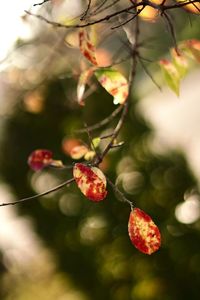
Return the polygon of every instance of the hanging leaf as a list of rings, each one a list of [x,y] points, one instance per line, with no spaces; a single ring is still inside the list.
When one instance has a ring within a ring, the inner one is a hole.
[[[192,55],[195,60],[200,63],[200,41],[195,39],[190,39],[192,40],[188,40],[184,42],[184,46],[186,47],[186,50],[189,50],[191,55]]]
[[[77,87],[77,99],[79,104],[83,106],[85,105],[83,98],[85,90],[85,87],[88,81],[93,74],[94,70],[95,70],[94,67],[92,67],[88,69],[81,73],[81,75],[80,75]]]
[[[177,69],[173,63],[166,59],[163,59],[159,61],[160,66],[164,76],[166,82],[169,87],[175,92],[177,96],[179,95],[180,79],[180,75]]]
[[[185,56],[181,51],[182,50],[178,50],[178,51],[174,48],[171,49],[171,54],[175,67],[176,67],[181,79],[186,75],[188,67],[188,62]]]
[[[97,62],[95,54],[96,50],[94,45],[93,45],[87,32],[86,29],[82,28],[79,31],[79,47],[81,52],[87,60],[88,60],[94,65],[98,65]]]
[[[101,170],[95,167],[91,167],[91,168],[83,164],[79,163],[76,163],[73,169],[73,175],[76,182],[79,188],[84,195],[90,200],[96,202],[103,200],[106,196],[107,195],[106,186],[106,179],[104,175]]]
[[[96,155],[97,154],[93,151],[89,151],[84,155],[84,159],[87,161],[91,161]]]
[[[71,149],[70,154],[71,158],[77,160],[82,158],[89,150],[87,146],[83,145],[78,145]]]
[[[153,221],[149,215],[148,215],[143,211],[138,208],[136,208],[131,211],[128,224],[128,231],[131,241],[136,248],[141,252],[149,255],[153,253],[159,249],[161,244],[161,236],[158,228]]]
[[[99,145],[101,141],[100,137],[97,137],[92,140],[92,144],[91,147],[97,148]]]
[[[95,75],[100,83],[106,90],[106,91],[114,97],[114,104],[123,104],[126,100],[128,96],[128,83],[125,77],[119,72],[115,70],[108,68],[104,68],[106,69],[99,69],[95,71]]]
[[[39,149],[34,151],[33,151],[28,158],[28,163],[31,169],[35,171],[41,170],[46,167],[50,165],[53,161],[52,157],[53,155],[54,154],[50,151],[45,149]]]
[[[65,154],[70,156],[71,151],[74,147],[79,146],[83,144],[81,140],[80,142],[80,140],[75,138],[71,138],[65,137],[62,142],[62,149]]]

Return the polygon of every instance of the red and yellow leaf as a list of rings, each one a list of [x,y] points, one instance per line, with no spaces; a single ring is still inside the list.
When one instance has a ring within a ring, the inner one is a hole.
[[[177,96],[179,95],[180,79],[181,77],[175,65],[170,61],[166,59],[163,59],[159,61],[160,66],[164,76],[165,80],[167,84],[177,95]]]
[[[87,60],[89,60],[93,65],[97,65],[97,62],[95,54],[96,50],[94,45],[92,43],[89,36],[88,32],[83,28],[82,27],[79,31],[79,47],[81,52]]]
[[[28,163],[31,169],[33,169],[35,171],[41,170],[46,167],[50,165],[53,161],[52,157],[53,155],[54,154],[50,151],[45,149],[40,149],[33,151],[28,158]]]
[[[104,175],[101,170],[95,167],[91,167],[91,168],[83,164],[79,163],[76,163],[73,169],[73,175],[76,182],[79,188],[84,195],[89,199],[95,202],[101,201],[102,200],[106,197],[107,193],[106,188],[106,179]]]
[[[174,64],[177,69],[178,73],[179,71],[180,78],[182,78],[186,75],[188,68],[188,61],[183,53],[179,50],[178,51],[174,48],[171,49],[171,54]]]
[[[184,47],[185,45],[187,51],[188,49],[192,55],[195,60],[196,58],[196,61],[200,63],[200,40],[194,39],[190,39],[192,40],[188,40],[184,42]]]
[[[71,158],[76,160],[80,159],[85,156],[85,155],[89,150],[87,146],[83,145],[80,145],[73,147],[70,152],[70,154]]]
[[[128,96],[128,89],[129,89],[127,80],[126,79],[121,73],[115,70],[108,68],[104,68],[106,69],[99,69],[95,71],[95,75],[100,83],[106,90],[106,91],[114,97],[114,104],[123,104],[126,100]]]
[[[130,239],[134,246],[141,252],[149,255],[153,253],[159,249],[161,244],[161,236],[158,228],[153,221],[149,215],[148,215],[143,211],[138,208],[136,208],[131,211],[128,224],[128,231]]]

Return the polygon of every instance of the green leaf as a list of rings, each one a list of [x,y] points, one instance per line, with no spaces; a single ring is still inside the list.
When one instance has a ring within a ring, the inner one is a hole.
[[[119,72],[115,70],[108,68],[104,68],[106,69],[99,69],[95,71],[95,75],[97,79],[102,86],[102,87],[106,89],[106,91],[114,97],[113,103],[116,104],[123,104],[126,100],[128,96],[128,83],[125,77]]]
[[[92,145],[95,149],[96,148],[99,146],[101,140],[100,137],[97,137],[93,139],[92,141]]]
[[[188,62],[185,56],[180,50],[177,50],[174,48],[171,49],[171,54],[173,62],[179,74],[181,79],[186,75],[188,68]]]
[[[165,80],[170,89],[175,92],[177,96],[179,96],[180,78],[181,77],[177,69],[173,63],[168,60],[164,59],[163,59],[159,61],[160,66],[164,76]]]

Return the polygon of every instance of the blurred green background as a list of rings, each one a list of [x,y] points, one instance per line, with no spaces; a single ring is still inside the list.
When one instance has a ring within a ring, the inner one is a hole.
[[[162,235],[162,248],[150,257],[137,251],[128,239],[127,226],[130,210],[129,206],[118,199],[109,186],[107,199],[99,203],[92,203],[83,196],[74,184],[49,195],[14,207],[2,207],[0,213],[0,298],[7,300],[57,299],[63,300],[197,300],[200,296],[200,230],[198,180],[187,165],[185,158],[180,150],[168,151],[163,155],[153,152],[150,146],[152,139],[152,127],[137,110],[140,99],[138,90],[143,83],[151,80],[139,65],[131,100],[131,107],[122,131],[118,140],[126,142],[121,148],[110,151],[102,167],[105,174],[111,178],[134,204],[150,215],[159,227]],[[77,49],[66,46],[66,32],[40,23],[40,29],[35,33],[34,38],[25,43],[19,39],[10,66],[1,73],[1,84],[5,91],[1,101],[0,146],[0,201],[4,202],[21,198],[42,192],[72,177],[71,170],[46,169],[35,173],[28,168],[27,158],[33,150],[43,148],[52,150],[56,159],[62,159],[65,164],[72,164],[72,160],[65,153],[65,142],[73,137],[88,142],[87,134],[77,134],[76,130],[83,127],[84,122],[91,125],[108,116],[115,108],[109,95],[96,83],[83,108],[76,103],[76,88],[78,75],[85,65]],[[165,55],[172,44],[171,38],[164,25],[141,22],[141,40],[147,41],[141,51],[143,56],[153,61]],[[101,43],[102,55],[107,59],[119,50],[121,57],[127,54],[128,48],[121,42],[126,40],[125,34],[118,31],[110,37],[109,28],[104,25],[102,30],[107,38]],[[187,14],[183,12],[176,21],[177,39],[199,38],[199,23],[198,16],[192,16],[192,28],[189,23]],[[185,212],[189,219],[177,215],[175,211],[188,201],[196,204],[196,216],[189,209]],[[117,119],[102,129],[91,133],[93,137],[108,133],[116,123]],[[146,63],[155,77],[159,74],[154,63]],[[126,75],[129,63],[118,66]],[[152,90],[157,88],[150,82]]]

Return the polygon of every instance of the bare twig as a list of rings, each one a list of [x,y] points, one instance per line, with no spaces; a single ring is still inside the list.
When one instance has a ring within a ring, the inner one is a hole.
[[[88,23],[72,25],[68,25],[57,22],[52,21],[48,19],[41,15],[32,13],[32,12],[25,10],[25,12],[29,15],[33,16],[53,26],[63,28],[82,28],[91,26],[95,24],[102,23],[105,21],[108,21],[113,18],[121,14],[126,13],[132,9],[142,4],[142,0],[141,3],[136,4],[125,8],[125,9],[120,10],[96,20],[88,22]]]
[[[133,202],[129,200],[125,197],[124,193],[122,193],[116,185],[107,177],[107,180],[110,185],[112,188],[114,192],[118,198],[119,199],[124,202],[128,203],[130,205],[131,209],[131,211],[134,207],[134,206]]]
[[[68,180],[53,188],[42,193],[29,197],[23,198],[19,200],[13,202],[1,203],[0,202],[0,207],[5,206],[9,206],[14,205],[27,201],[33,200],[43,196],[47,195],[60,189],[73,182],[74,180],[74,178],[72,178]]]
[[[142,67],[145,72],[156,86],[161,92],[161,87],[160,86],[153,77],[152,75],[147,68],[143,62],[141,57],[139,55],[138,59],[139,57],[139,61]]]
[[[178,53],[178,49],[177,44],[175,32],[172,22],[168,14],[164,11],[162,14],[164,17],[168,26],[170,34],[171,34],[174,45],[174,47],[177,53]]]
[[[88,4],[86,9],[84,13],[83,14],[80,19],[81,21],[85,19],[86,18],[88,13],[90,9],[91,4],[91,0],[88,0]]]
[[[39,3],[33,4],[33,6],[38,6],[42,5],[47,2],[52,1],[50,0],[43,0],[43,1]]]
[[[108,117],[93,125],[87,127],[89,128],[86,128],[90,131],[93,131],[99,129],[104,126],[111,122],[115,117],[119,114],[123,107],[123,105],[121,105],[115,109],[112,113],[112,114],[108,116]],[[82,133],[86,132],[86,129],[84,128],[82,129],[76,130],[76,133]]]

